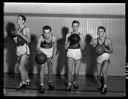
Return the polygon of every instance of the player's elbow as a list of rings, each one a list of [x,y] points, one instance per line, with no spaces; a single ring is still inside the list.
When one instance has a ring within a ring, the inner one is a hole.
[[[30,38],[27,38],[25,39],[27,43],[30,43],[31,42]]]
[[[27,42],[30,43],[31,41],[29,38]]]

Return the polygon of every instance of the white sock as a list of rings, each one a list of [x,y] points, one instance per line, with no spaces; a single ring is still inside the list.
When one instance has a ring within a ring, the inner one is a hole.
[[[39,84],[42,86],[45,84],[41,83]]]
[[[30,82],[29,78],[28,80],[27,78],[26,82]]]
[[[107,86],[105,83],[104,87],[106,88]]]
[[[72,83],[68,83],[68,85],[72,85]]]
[[[78,83],[76,82],[78,81],[74,81],[74,84]]]
[[[26,84],[26,82],[21,82],[22,84]]]

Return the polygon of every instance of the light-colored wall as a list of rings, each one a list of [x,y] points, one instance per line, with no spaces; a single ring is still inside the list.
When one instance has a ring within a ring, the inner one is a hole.
[[[102,14],[107,15],[105,14],[110,15],[124,15],[125,13],[125,3],[5,3],[4,6],[4,12],[8,13],[12,12],[10,13],[18,13],[16,12],[25,13],[41,13],[50,14],[48,13],[53,14]]]
[[[105,26],[106,30],[106,34],[112,41],[114,51],[112,55],[111,53],[111,62],[108,69],[108,75],[120,75],[120,76],[124,75],[125,71],[125,56],[126,52],[125,37],[125,18],[114,18],[108,17],[104,18],[100,17],[95,17],[91,18],[87,17],[67,17],[63,16],[59,17],[47,16],[32,16],[28,15],[30,16],[26,16],[27,20],[27,24],[26,25],[30,28],[31,32],[31,37],[32,41],[30,45],[29,44],[31,53],[29,64],[29,69],[30,73],[34,73],[34,74],[38,73],[38,65],[35,63],[34,58],[35,54],[35,49],[37,38],[41,35],[42,31],[41,31],[43,26],[46,25],[50,25],[52,28],[52,33],[57,37],[58,51],[59,52],[54,63],[53,72],[55,74],[61,72],[59,73],[64,74],[67,70],[67,66],[66,57],[63,44],[64,44],[65,37],[62,36],[71,31],[72,30],[71,25],[72,21],[76,19],[76,20],[80,21],[80,26],[79,30],[82,34],[83,32],[84,38],[85,38],[87,43],[84,51],[83,52],[83,57],[81,62],[80,73],[81,75],[85,75],[87,72],[89,73],[93,72],[93,68],[95,68],[95,66],[94,61],[95,61],[92,48],[88,42],[88,41],[91,35],[93,39],[94,38],[98,36],[96,35],[97,31],[97,27],[100,25],[101,25]],[[8,38],[6,32],[5,28],[4,29],[4,40],[5,38],[4,45],[4,72],[14,72],[14,73],[18,72],[16,62],[16,56],[15,54],[16,46],[12,40]],[[4,28],[8,22],[12,22],[12,23],[16,24],[16,22],[18,11],[16,15],[6,15],[6,13],[5,12],[4,19]],[[8,14],[9,12],[9,11],[7,12]],[[10,13],[14,13],[12,12],[11,12]]]

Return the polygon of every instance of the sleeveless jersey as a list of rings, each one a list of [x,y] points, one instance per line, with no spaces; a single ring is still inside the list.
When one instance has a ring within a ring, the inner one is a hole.
[[[43,42],[42,40],[41,43],[40,47],[44,48],[48,48],[47,49],[52,47],[52,38],[50,42],[46,42],[45,38]],[[44,37],[44,35],[42,34],[43,39]]]
[[[17,43],[18,47],[20,44],[21,46],[25,44],[26,43],[27,45],[27,43],[22,37],[18,36],[17,37]],[[24,36],[23,31],[25,27],[19,32],[22,33]],[[19,30],[19,29],[18,28],[18,30]],[[22,41],[21,42],[21,40],[22,40]]]
[[[105,36],[104,42],[101,44],[99,42],[97,37],[97,47],[99,45],[105,47],[107,49],[109,49],[109,47],[105,44],[106,38]]]

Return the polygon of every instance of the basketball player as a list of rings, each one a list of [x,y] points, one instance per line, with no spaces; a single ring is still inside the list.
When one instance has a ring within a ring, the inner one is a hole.
[[[81,53],[81,49],[84,49],[83,42],[83,37],[81,33],[79,32],[78,31],[79,25],[80,25],[79,21],[75,20],[72,22],[72,29],[74,30],[66,35],[65,48],[67,50],[68,64],[68,84],[66,88],[66,91],[70,91],[71,90],[72,82],[75,89],[78,89],[79,88],[78,83],[78,78],[80,66],[80,60],[82,56]],[[78,43],[74,44],[71,43],[69,39],[72,34],[78,34],[80,38],[80,41]],[[72,77],[73,67],[74,69],[74,78]],[[73,79],[73,83],[72,81]]]
[[[22,82],[20,84],[18,88],[19,89],[23,88],[27,86],[30,86],[30,79],[29,79],[27,70],[26,68],[28,67],[26,67],[28,63],[28,59],[30,54],[30,49],[29,51],[28,43],[30,43],[30,30],[29,28],[25,26],[26,21],[26,17],[23,15],[19,15],[17,18],[18,30],[16,36],[17,34],[17,36],[13,38],[16,44],[17,44],[17,48],[16,53],[18,57],[19,70],[21,77]],[[18,40],[18,36],[21,37],[24,43],[21,44]]]
[[[40,71],[40,87],[39,92],[43,93],[45,91],[44,86],[44,79],[45,67],[47,64],[48,72],[48,84],[49,88],[53,90],[54,88],[55,90],[55,87],[52,82],[52,76],[53,72],[52,71],[53,67],[52,64],[55,58],[56,52],[56,37],[51,34],[52,28],[49,26],[44,26],[42,29],[43,32],[41,36],[39,37],[37,45],[37,50],[44,53],[45,55],[46,53],[47,58],[48,58],[46,63],[41,65],[40,68],[41,68]]]
[[[98,37],[92,41],[93,48],[94,47],[95,47],[99,45],[103,46],[104,47],[104,51],[102,55],[97,56],[97,72],[99,80],[100,83],[99,83],[101,87],[99,88],[101,93],[101,94],[105,94],[107,91],[107,77],[106,79],[107,73],[107,69],[110,62],[110,55],[113,51],[112,44],[111,40],[105,36],[105,32],[106,32],[105,28],[103,26],[99,26],[97,30],[98,31],[97,33]]]

